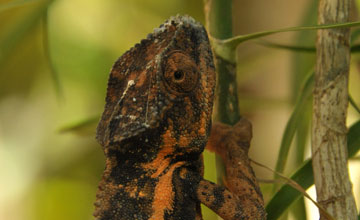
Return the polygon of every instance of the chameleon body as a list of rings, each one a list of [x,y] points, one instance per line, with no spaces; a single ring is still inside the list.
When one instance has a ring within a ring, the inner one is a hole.
[[[203,179],[203,168],[202,153],[209,139],[211,127],[211,117],[216,79],[211,49],[206,32],[202,25],[187,16],[177,16],[171,18],[158,28],[151,34],[120,57],[113,66],[109,78],[105,109],[97,129],[97,140],[102,145],[106,158],[106,167],[98,189],[94,215],[96,219],[107,220],[134,219],[145,220],[149,219],[160,220],[181,219],[185,220],[202,219],[201,214],[200,203],[204,203],[225,219],[264,219],[265,215],[261,193],[251,168],[248,163],[247,151],[251,135],[251,128],[247,121],[241,122],[238,130],[222,125],[214,126],[214,131],[220,135],[212,135],[207,147],[222,156],[230,168],[227,172],[233,172],[237,179],[229,182],[229,187],[220,186]],[[237,158],[228,160],[229,146],[235,147]],[[235,131],[239,131],[245,138],[239,138]],[[235,135],[230,142],[223,139]],[[242,165],[234,167],[241,159]],[[239,185],[232,190],[233,186]]]

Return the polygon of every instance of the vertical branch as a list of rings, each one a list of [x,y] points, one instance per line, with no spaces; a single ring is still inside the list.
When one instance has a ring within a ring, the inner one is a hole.
[[[236,64],[227,62],[215,54],[214,55],[217,77],[217,86],[214,111],[215,119],[223,123],[233,125],[240,119],[238,104],[236,77]],[[206,21],[206,25],[211,37],[219,39],[224,39],[232,37],[232,0],[204,0]],[[216,156],[216,162],[218,181],[220,184],[222,181],[224,172],[225,172],[224,166],[219,156]]]
[[[215,55],[215,62],[217,73],[217,94],[215,108],[215,116],[219,121],[227,124],[234,125],[240,118],[238,104],[236,78],[236,67],[235,63],[230,63]],[[232,0],[205,0],[205,11],[207,27],[212,37],[219,39],[224,39],[232,37]]]
[[[319,30],[316,46],[317,48],[317,56],[314,97],[312,139],[312,159],[317,196],[318,202],[336,219],[357,219],[356,207],[352,191],[352,187],[349,177],[347,163],[347,137],[346,119],[348,102],[348,81],[350,54],[349,37],[349,28]],[[346,22],[349,20],[350,0],[320,0],[319,5],[318,24],[326,24]],[[320,213],[321,219],[327,218]]]

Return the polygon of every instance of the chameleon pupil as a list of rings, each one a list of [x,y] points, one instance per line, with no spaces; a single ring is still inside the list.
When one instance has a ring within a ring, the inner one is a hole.
[[[174,72],[174,79],[177,80],[181,80],[184,76],[184,75],[183,71],[178,71],[180,70]]]

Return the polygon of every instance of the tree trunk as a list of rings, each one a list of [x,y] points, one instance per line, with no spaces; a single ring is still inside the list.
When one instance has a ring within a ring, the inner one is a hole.
[[[348,82],[350,53],[349,28],[319,30],[317,38],[317,57],[314,96],[313,117],[312,140],[312,159],[317,196],[317,200],[327,211],[331,215],[336,219],[350,219],[355,220],[357,216],[356,206],[349,177],[347,162],[347,137],[346,119],[348,103]],[[349,21],[350,4],[350,0],[319,0],[319,5],[318,24],[340,23]],[[322,213],[320,213],[320,219],[326,219]]]

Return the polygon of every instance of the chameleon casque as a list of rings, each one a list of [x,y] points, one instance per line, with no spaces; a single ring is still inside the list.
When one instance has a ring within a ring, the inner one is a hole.
[[[200,203],[206,205],[224,219],[265,219],[264,202],[249,161],[247,154],[251,137],[251,124],[244,118],[233,127],[220,124],[213,125],[211,136],[211,119],[216,79],[212,53],[206,31],[202,25],[188,16],[177,16],[169,19],[151,34],[120,57],[113,66],[109,78],[105,109],[97,129],[97,140],[102,145],[106,158],[106,165],[96,198],[94,215],[96,219],[107,220],[116,219],[163,220],[177,219],[185,220],[202,219]],[[226,168],[225,187],[203,179],[203,166],[202,153],[205,147],[217,153],[223,158]]]

